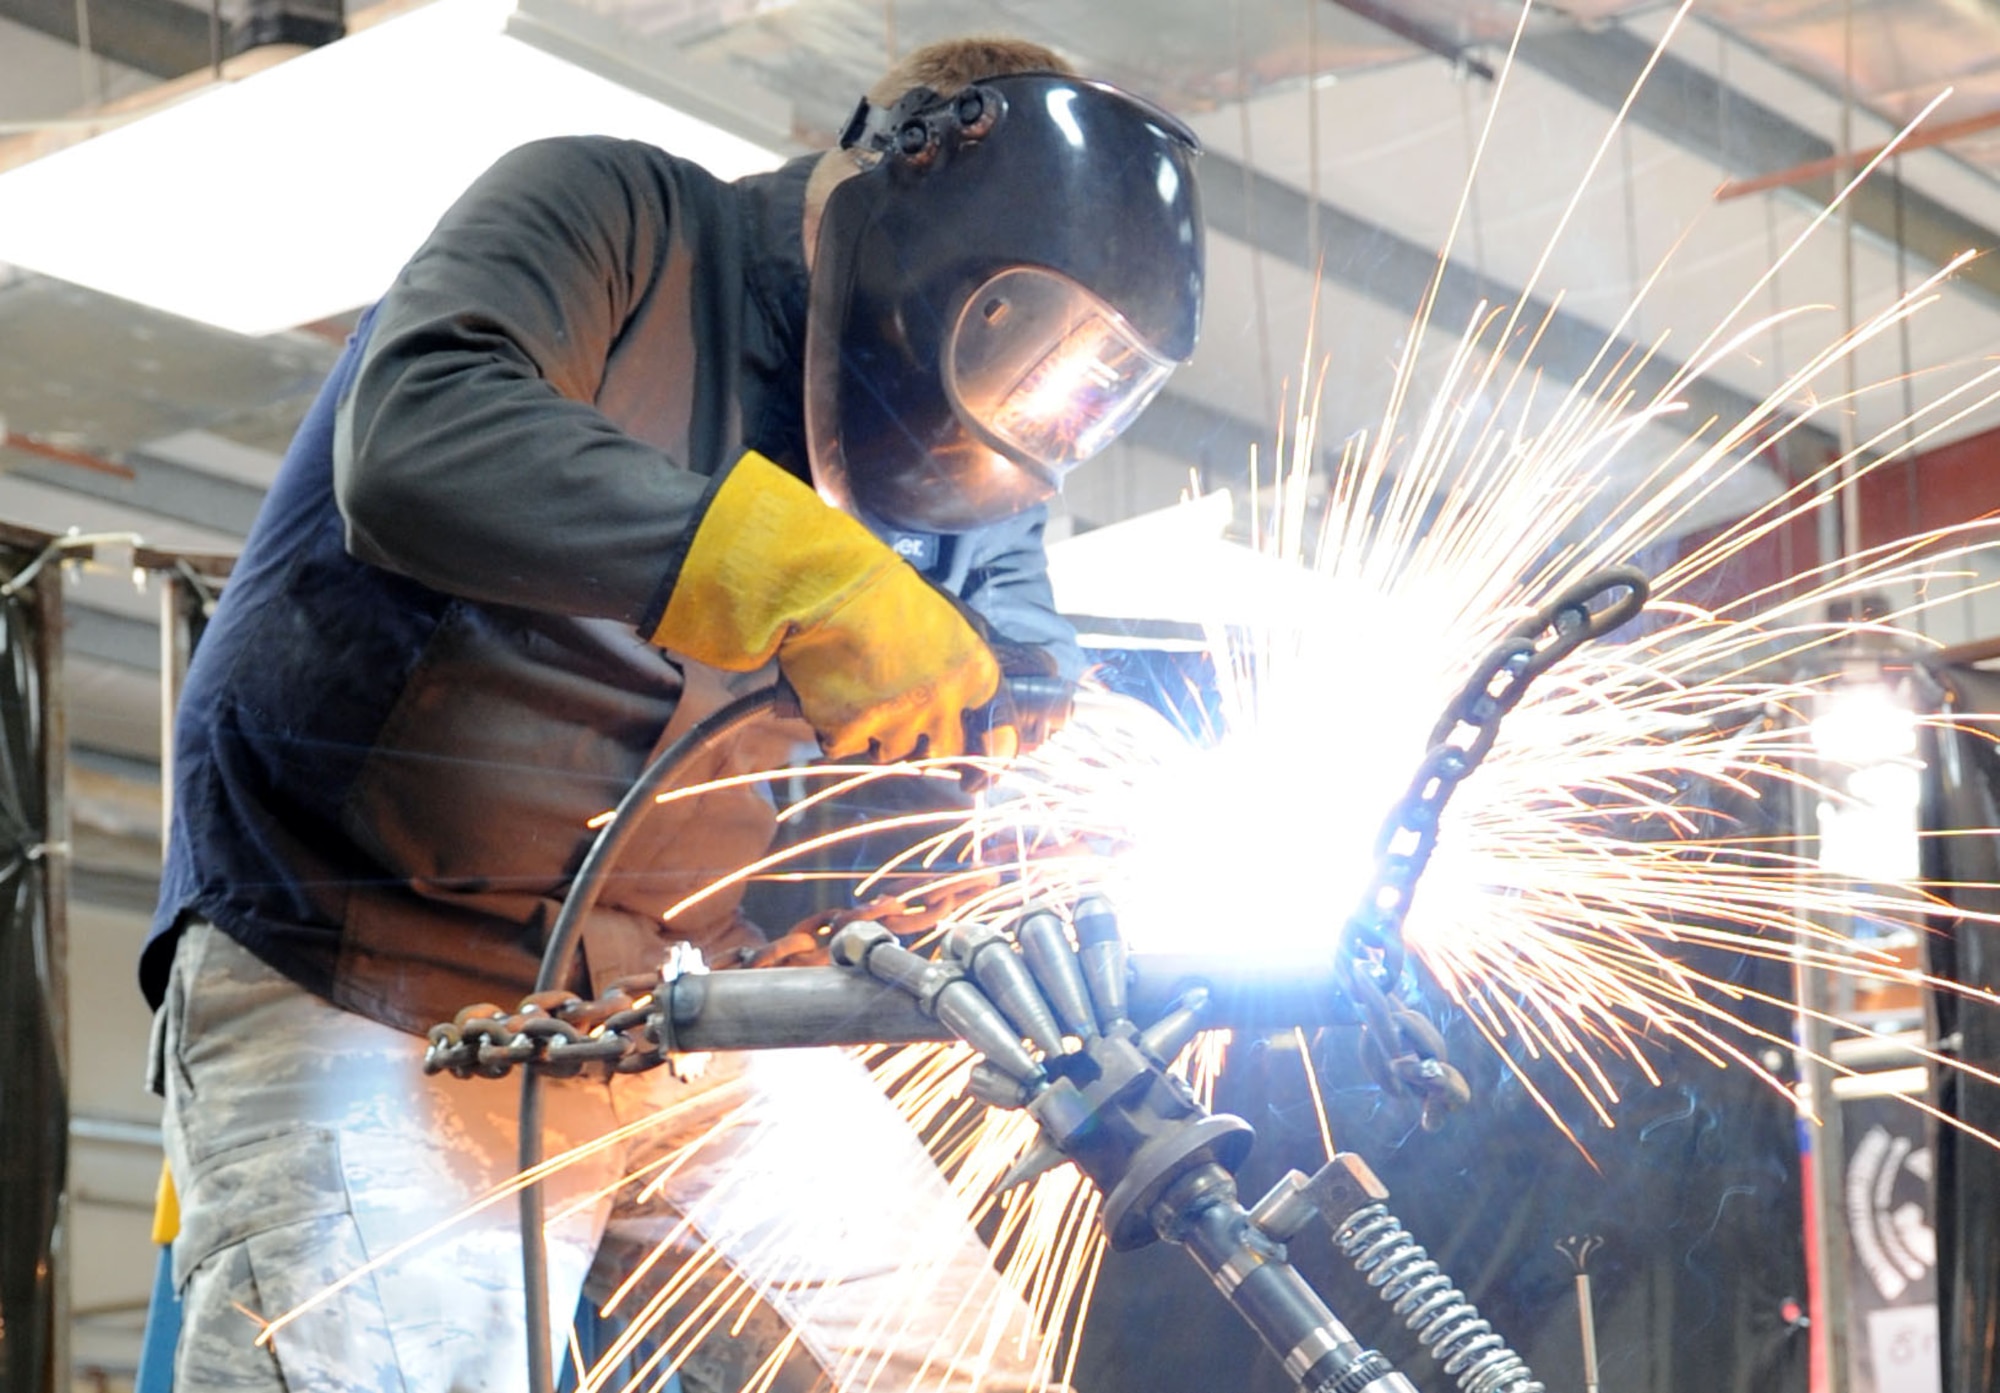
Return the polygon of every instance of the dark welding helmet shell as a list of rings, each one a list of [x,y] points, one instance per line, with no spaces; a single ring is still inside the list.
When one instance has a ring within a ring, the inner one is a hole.
[[[1114,439],[1194,349],[1203,299],[1203,231],[1193,170],[1197,138],[1169,113],[1108,85],[1063,75],[1029,74],[984,80],[947,99],[919,89],[889,109],[861,106],[842,141],[875,162],[835,187],[823,212],[812,269],[806,364],[807,424],[815,482],[825,497],[857,514],[913,531],[959,532],[1002,520],[1049,498],[1070,468]]]

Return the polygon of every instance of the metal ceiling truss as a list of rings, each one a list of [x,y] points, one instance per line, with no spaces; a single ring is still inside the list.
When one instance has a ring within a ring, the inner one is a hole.
[[[1203,208],[1212,227],[1392,309],[1413,313],[1439,270],[1435,251],[1323,201],[1314,208],[1307,194],[1219,154],[1203,155]],[[1635,341],[1613,337],[1598,326],[1451,261],[1439,280],[1432,321],[1446,327],[1466,324],[1482,305],[1521,305],[1520,328],[1503,350],[1513,356],[1533,346],[1533,363],[1557,378],[1576,382],[1622,359],[1636,364],[1646,353]],[[1732,424],[1761,409],[1760,399],[1699,376],[1676,389],[1673,397],[1686,403],[1687,411],[1661,420],[1662,425],[1688,434],[1712,420]],[[1683,364],[1656,352],[1635,372],[1631,385],[1642,402],[1664,390]],[[1812,448],[1823,458],[1838,446],[1831,432],[1807,424],[1786,437],[1787,445]]]
[[[64,464],[23,457],[16,453],[0,454],[6,473],[53,488],[109,502],[236,537],[246,536],[265,495],[263,488],[151,455],[143,449],[125,451],[118,460],[133,472],[130,480]]]
[[[156,78],[173,79],[209,65],[212,60],[211,17],[201,9],[175,0],[91,0],[88,13],[90,52]],[[78,7],[73,0],[0,0],[0,17],[71,45],[79,42]]]
[[[1834,158],[1833,144],[1688,62],[1664,53],[1634,100],[1628,120],[1742,180]],[[1987,253],[2000,245],[2000,235],[1880,169],[1849,196],[1854,228],[1891,256],[1900,242],[1913,259],[1938,268],[1966,249]],[[1640,35],[1614,26],[1592,31],[1571,26],[1523,37],[1518,60],[1533,70],[1611,111],[1622,105],[1652,58],[1654,46]],[[1958,271],[1954,284],[1976,291],[1988,307],[2000,307],[2000,259],[1984,254]],[[1826,206],[1840,186],[1828,173],[1773,192],[1816,210]]]
[[[1670,52],[1657,56],[1653,42],[1614,23],[1598,25],[1559,22],[1540,25],[1520,39],[1517,62],[1614,113],[1631,97],[1630,123],[1716,166],[1740,181],[1834,161],[1839,154],[1833,143]],[[1954,283],[1974,291],[1989,307],[2000,307],[2000,260],[1985,254],[2000,246],[2000,234],[1880,169],[1849,196],[1853,227],[1886,254],[1895,255],[1899,247],[1934,270],[1968,249],[1983,253],[1957,273]],[[1393,31],[1467,72],[1484,76],[1472,49],[1433,29],[1406,25]],[[1845,179],[1830,172],[1788,183],[1772,191],[1817,212],[1830,202]],[[1382,0],[1328,0],[1337,7],[1381,24],[1395,6]]]

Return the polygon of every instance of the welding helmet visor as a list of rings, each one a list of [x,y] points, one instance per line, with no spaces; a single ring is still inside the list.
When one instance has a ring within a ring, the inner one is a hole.
[[[862,105],[842,142],[875,162],[834,189],[822,218],[812,278],[806,369],[807,422],[815,483],[830,501],[872,521],[914,531],[958,532],[1002,520],[1050,497],[1072,467],[1100,451],[1128,427],[1194,347],[1201,305],[1204,246],[1193,173],[1196,139],[1172,116],[1113,87],[1069,77],[1037,74],[990,79],[946,99],[919,89],[888,110]]]

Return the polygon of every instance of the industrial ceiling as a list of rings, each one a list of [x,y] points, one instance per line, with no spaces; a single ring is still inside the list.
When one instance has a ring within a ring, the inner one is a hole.
[[[1640,440],[1632,473],[1710,418],[1736,419],[1840,329],[1844,281],[1839,229],[1829,222],[1767,280],[1759,279],[1826,202],[1830,174],[1718,202],[1716,190],[1878,144],[1949,88],[1928,127],[1958,136],[1890,161],[1852,202],[1854,310],[1864,316],[1962,250],[1991,251],[2000,236],[2000,94],[2000,10],[1939,0],[1715,0],[1692,11],[1656,62],[1653,45],[1677,20],[1672,7],[1593,0],[1536,12],[1505,70],[1518,12],[1502,0],[1099,0],[595,0],[590,21],[789,113],[789,148],[823,148],[889,54],[951,33],[1002,31],[1050,43],[1085,68],[1147,92],[1192,121],[1206,143],[1202,186],[1212,234],[1209,318],[1197,358],[1113,455],[1075,477],[1064,527],[1091,528],[1173,502],[1190,483],[1241,486],[1252,443],[1270,440],[1301,379],[1326,371],[1320,429],[1331,446],[1376,419],[1495,99],[1493,130],[1444,274],[1427,349],[1444,348],[1486,304],[1529,300],[1546,320],[1532,364],[1557,382],[1586,370],[1610,336],[1655,350],[1641,382],[1657,386],[1731,315],[1816,307],[1734,345],[1686,394],[1690,409]],[[136,532],[157,546],[228,552],[241,541],[292,428],[337,352],[351,315],[254,339],[207,327],[24,270],[0,267],[0,518],[55,531]],[[158,860],[158,600],[120,573],[80,572],[71,588],[68,674],[77,837],[77,1112],[77,1359],[116,1384],[130,1372],[147,1276],[140,1254],[155,1162],[145,1146],[155,1110],[137,1085],[145,1023],[129,972]],[[107,103],[144,103],[167,83],[198,83],[242,14],[162,0],[0,0],[0,166],[83,130],[78,120]],[[2000,258],[1969,264],[1911,324],[1860,351],[1851,430],[1895,444],[1897,421],[1980,370],[2000,337]],[[1835,447],[1837,410],[1794,437],[1788,457],[1758,463],[1688,526],[1708,525],[1753,506]],[[128,231],[201,215],[203,181],[177,206],[143,210]],[[259,177],[221,148],[202,152],[211,187]],[[1956,418],[1936,439],[1959,439],[2000,423],[1991,407]],[[1620,132],[1609,123],[1651,65]],[[1837,373],[1814,387],[1822,398],[1842,390]]]

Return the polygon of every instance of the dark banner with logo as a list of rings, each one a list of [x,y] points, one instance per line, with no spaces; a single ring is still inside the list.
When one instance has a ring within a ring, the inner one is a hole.
[[[2000,1190],[2000,1150],[1949,1124],[1933,1129],[1943,1393],[1991,1393],[2000,1388],[2000,1225],[1992,1206]],[[2000,828],[2000,751],[1994,747],[1991,721],[1935,733],[1927,754],[1935,776],[1926,781],[1925,827],[1930,833]],[[2000,914],[2000,838],[1993,835],[1936,835],[1925,838],[1923,873],[1960,909]],[[1941,915],[1938,932],[1928,938],[1929,970],[1938,977],[1991,990],[2000,984],[2000,926]],[[1935,1033],[1968,1065],[2000,1073],[2000,1008],[1945,991],[1935,993]],[[1964,1128],[2000,1136],[2000,1090],[1943,1068],[1934,1072],[1931,1103]],[[2000,674],[1953,668],[1939,671],[1948,714],[2000,712]]]
[[[1931,1213],[1934,1158],[1926,1117],[1903,1095],[1847,1097],[1841,1103],[1846,1155],[1842,1191],[1849,1246],[1849,1289],[1853,1318],[1849,1331],[1850,1393],[1940,1393],[1940,1365],[1936,1268],[1937,1241]]]

